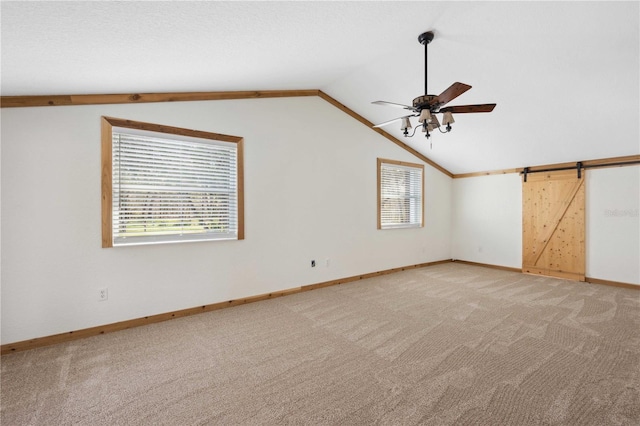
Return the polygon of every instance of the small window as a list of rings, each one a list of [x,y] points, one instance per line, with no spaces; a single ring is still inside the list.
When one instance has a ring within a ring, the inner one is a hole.
[[[378,229],[423,227],[423,165],[378,158]]]
[[[102,233],[103,247],[191,241],[243,239],[243,139],[238,137],[119,119],[102,117]]]

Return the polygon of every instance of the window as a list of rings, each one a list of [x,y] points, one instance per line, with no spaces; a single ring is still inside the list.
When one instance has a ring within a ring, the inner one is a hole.
[[[102,117],[102,247],[129,245],[208,240],[243,239],[243,139],[238,137],[119,119]]]
[[[378,229],[423,227],[423,165],[378,158]]]

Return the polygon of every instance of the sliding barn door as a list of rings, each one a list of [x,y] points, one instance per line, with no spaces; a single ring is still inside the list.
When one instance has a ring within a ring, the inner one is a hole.
[[[585,195],[584,174],[578,179],[576,170],[534,173],[528,175],[525,183],[523,179],[523,261],[522,270],[527,273],[547,275],[583,281],[585,280]]]

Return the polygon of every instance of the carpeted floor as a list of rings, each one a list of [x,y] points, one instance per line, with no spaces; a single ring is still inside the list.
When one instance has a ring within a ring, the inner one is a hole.
[[[303,424],[368,425],[372,424],[485,425],[640,425],[640,291],[540,277],[451,263],[398,273],[175,320],[1,357],[1,425],[88,425]]]

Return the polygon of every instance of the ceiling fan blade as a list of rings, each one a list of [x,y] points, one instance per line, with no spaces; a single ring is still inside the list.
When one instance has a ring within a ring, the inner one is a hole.
[[[405,118],[414,117],[416,116],[414,115],[408,115],[406,116],[400,117],[390,120],[372,126],[373,128],[377,128],[385,126],[401,120]]]
[[[395,103],[384,101],[375,101],[371,103],[374,104],[394,107],[398,108],[401,108],[415,112],[416,110],[414,107],[402,104]]]
[[[472,88],[472,86],[459,82],[455,82],[448,88],[440,94],[437,98],[440,105],[446,104],[452,100],[459,96],[468,90]]]
[[[449,112],[458,114],[463,113],[472,113],[491,112],[495,108],[496,104],[479,104],[477,105],[472,105],[452,106],[443,108],[438,111],[442,113]]]

